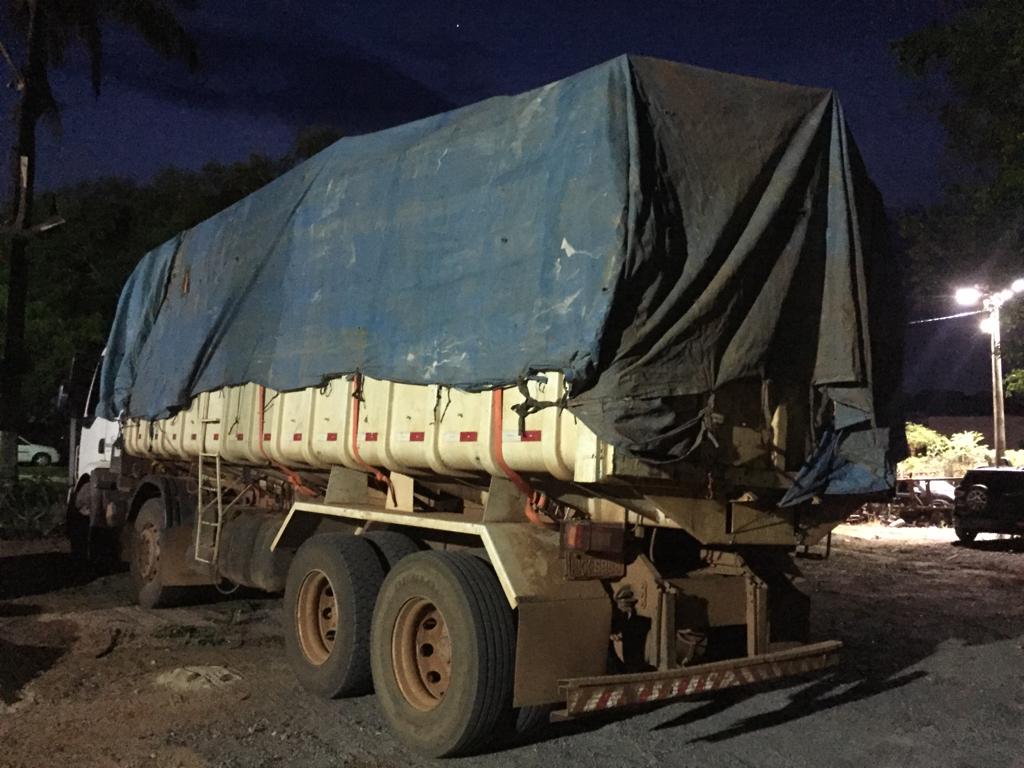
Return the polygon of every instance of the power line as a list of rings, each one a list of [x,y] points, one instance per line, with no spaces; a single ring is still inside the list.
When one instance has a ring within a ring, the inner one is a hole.
[[[982,314],[986,314],[988,310],[972,310],[945,316],[910,321],[907,325],[917,325],[965,317]]]

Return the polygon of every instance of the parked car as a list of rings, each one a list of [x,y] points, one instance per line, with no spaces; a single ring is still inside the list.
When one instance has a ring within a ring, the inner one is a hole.
[[[39,466],[47,466],[59,462],[60,456],[57,450],[52,447],[33,443],[24,438],[19,436],[18,443],[17,460],[19,464],[33,464]]]
[[[955,486],[944,478],[909,478],[897,481],[894,502],[895,510],[906,523],[913,525],[932,525],[939,526],[951,524],[955,490]]]
[[[1003,467],[988,467],[968,471],[957,487],[955,494],[953,522],[957,537],[964,542],[973,541],[977,534],[982,532],[1024,535],[1024,469]]]

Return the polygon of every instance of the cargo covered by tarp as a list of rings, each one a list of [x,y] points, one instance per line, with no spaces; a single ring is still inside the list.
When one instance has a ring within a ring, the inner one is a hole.
[[[802,491],[859,492],[885,488],[893,399],[899,372],[899,294],[884,240],[882,206],[849,136],[839,102],[832,91],[779,84],[646,58],[622,57],[518,97],[502,97],[377,133],[343,139],[250,196],[146,255],[123,288],[101,375],[100,414],[158,419],[186,406],[197,393],[249,381],[288,391],[354,372],[402,383],[448,385],[473,391],[517,383],[539,371],[564,371],[570,384],[565,403],[599,437],[650,462],[684,459],[714,428],[714,394],[732,382],[747,379],[803,383],[812,401],[832,402],[820,448],[803,472]]]

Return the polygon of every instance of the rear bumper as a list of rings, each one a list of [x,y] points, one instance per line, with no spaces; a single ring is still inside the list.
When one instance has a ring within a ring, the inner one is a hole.
[[[560,682],[560,688],[565,692],[566,708],[554,713],[552,718],[563,719],[658,701],[667,701],[717,690],[764,682],[825,669],[837,665],[842,642],[827,641],[759,655],[669,670],[641,673],[570,679]]]

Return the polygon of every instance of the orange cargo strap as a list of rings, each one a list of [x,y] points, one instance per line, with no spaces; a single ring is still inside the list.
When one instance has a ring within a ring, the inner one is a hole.
[[[491,450],[494,461],[498,467],[513,484],[526,498],[524,509],[524,514],[531,523],[544,527],[554,527],[554,523],[546,520],[540,515],[539,510],[546,508],[548,501],[546,495],[537,491],[524,479],[506,463],[503,454],[503,390],[499,388],[492,391],[491,424]]]
[[[317,491],[306,486],[299,475],[290,469],[273,460],[268,454],[264,446],[265,430],[265,387],[259,384],[259,447],[262,454],[269,463],[284,474],[286,478],[299,494],[308,497],[316,497],[320,495]]]
[[[394,505],[398,507],[395,489],[389,477],[375,467],[364,461],[359,452],[358,439],[360,409],[362,398],[362,388],[363,378],[359,372],[353,375],[353,383],[352,397],[354,401],[353,406],[352,429],[351,435],[352,441],[351,447],[353,456],[358,463],[374,476],[377,481],[387,485]]]

